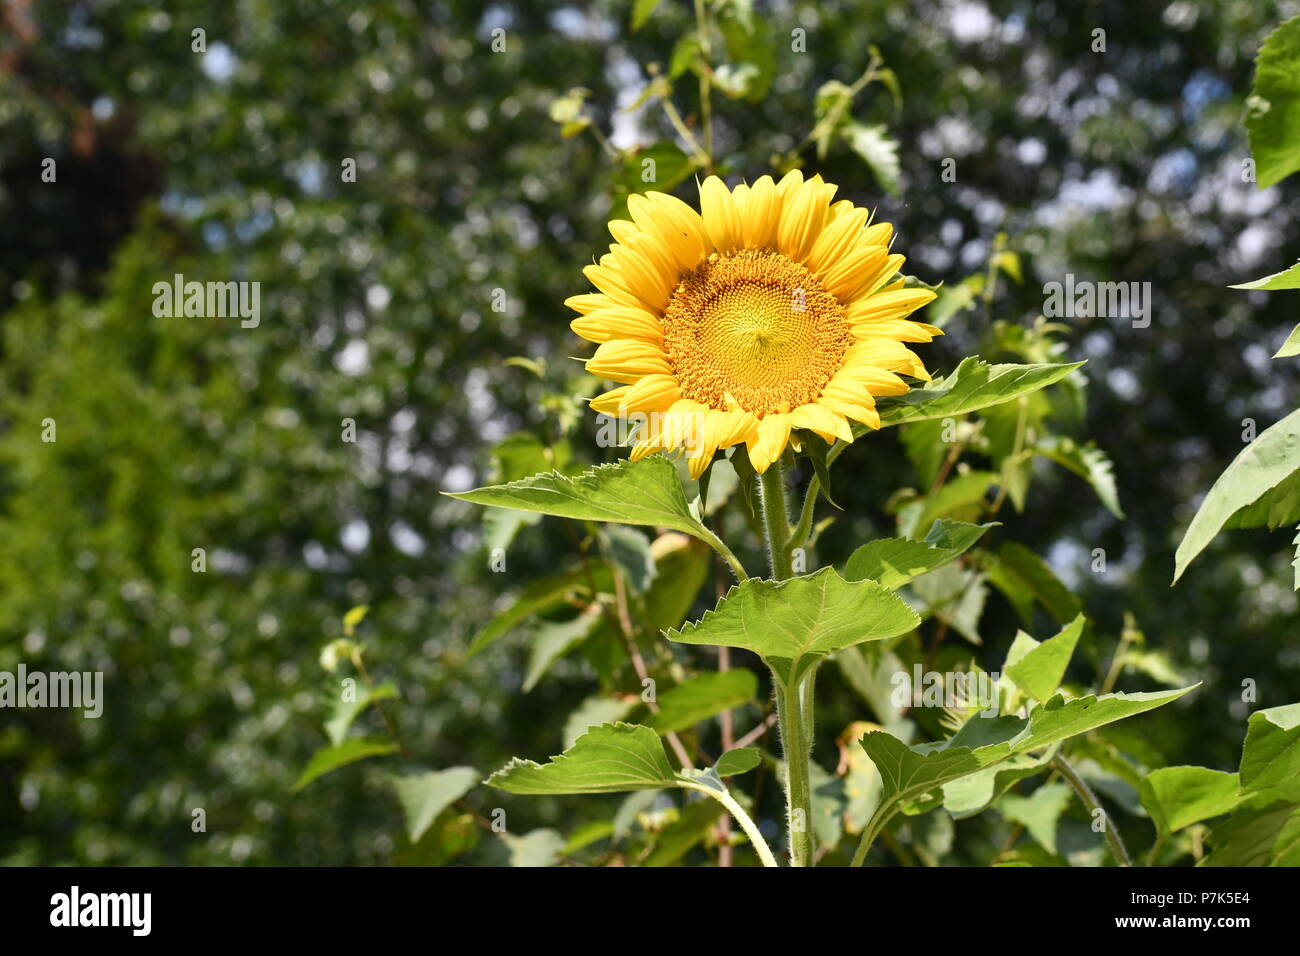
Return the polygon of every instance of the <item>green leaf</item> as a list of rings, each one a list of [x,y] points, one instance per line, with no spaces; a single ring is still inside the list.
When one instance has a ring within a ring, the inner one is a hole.
[[[906,506],[901,516],[901,524],[905,531],[916,530],[930,526],[932,522],[947,516],[976,517],[982,510],[982,505],[990,487],[999,481],[999,476],[994,472],[971,470],[954,476],[935,492]]]
[[[726,95],[745,98],[752,102],[760,102],[767,94],[776,73],[776,36],[765,17],[754,15],[752,11],[734,3],[723,9],[716,22],[723,37],[730,63],[718,69],[722,76],[732,78],[732,82],[723,84]]]
[[[652,15],[659,4],[661,0],[634,0],[631,21],[631,26],[633,31],[637,30],[647,22]]]
[[[601,529],[601,535],[606,544],[610,562],[620,570],[632,591],[639,594],[646,591],[656,575],[655,562],[650,550],[650,543],[643,532],[629,527],[616,525]]]
[[[895,590],[912,579],[949,563],[973,546],[997,522],[979,525],[940,519],[934,522],[924,542],[908,538],[878,539],[861,546],[852,553],[845,565],[844,578],[850,581],[872,579],[891,590]]]
[[[1005,542],[996,554],[996,562],[988,562],[989,580],[1007,595],[1020,611],[1024,607],[1019,598],[1007,592],[1021,591],[1039,602],[1058,623],[1063,625],[1073,620],[1082,610],[1081,603],[1057,577],[1043,560],[1026,547],[1016,542]]]
[[[962,819],[979,813],[1004,794],[1016,782],[1044,771],[1057,751],[1052,746],[1038,755],[1021,754],[1011,757],[991,767],[946,783],[943,787],[944,809],[955,819]]]
[[[1247,101],[1248,113],[1245,123],[1249,136],[1250,149],[1256,164],[1257,187],[1261,189],[1271,186],[1300,168],[1300,17],[1287,20],[1265,40],[1256,59],[1256,73],[1251,95]]]
[[[821,437],[811,432],[800,429],[798,433],[803,453],[813,465],[815,475],[819,480],[820,491],[826,501],[836,508],[840,507],[833,499],[831,491],[829,467],[827,457],[829,447]]]
[[[1300,470],[1297,470],[1265,493],[1255,501],[1233,513],[1224,526],[1225,530],[1265,527],[1272,530],[1284,525],[1291,525],[1300,519]]]
[[[728,646],[750,650],[759,655],[785,683],[793,686],[814,663],[836,650],[864,642],[889,638],[912,630],[919,621],[917,615],[891,592],[874,581],[847,582],[829,567],[811,575],[775,582],[751,578],[732,587],[725,597],[699,621],[665,633],[669,639],[680,643]]]
[[[1300,354],[1300,325],[1297,325],[1292,331],[1278,351],[1274,354],[1274,358],[1290,357],[1295,355]],[[1299,263],[1296,267],[1300,267]]]
[[[1300,702],[1258,711],[1250,716],[1239,771],[1241,791],[1245,794],[1300,801]]]
[[[1053,384],[1085,363],[1006,364],[990,365],[973,356],[962,361],[952,374],[895,398],[879,401],[882,428],[918,421],[957,416],[1010,401]]]
[[[440,771],[433,771],[392,777],[393,784],[403,811],[409,838],[412,844],[418,842],[440,813],[470,790],[481,779],[479,774],[473,767],[455,767]]]
[[[344,634],[348,637],[353,637],[356,626],[360,624],[367,614],[369,609],[369,605],[360,605],[352,608],[346,613],[343,619],[343,626]]]
[[[1300,410],[1297,410],[1261,433],[1241,452],[1215,483],[1200,506],[1177,549],[1173,582],[1177,582],[1193,559],[1206,547],[1236,512],[1253,503],[1300,468]]]
[[[761,763],[762,757],[758,748],[752,747],[745,747],[728,751],[719,758],[714,767],[714,771],[720,778],[747,773],[755,768]]]
[[[1029,797],[1009,793],[999,801],[997,808],[1006,819],[1024,826],[1026,832],[1051,853],[1057,854],[1056,832],[1058,821],[1072,799],[1072,791],[1066,783],[1060,782],[1041,785]]]
[[[946,458],[955,447],[955,443],[944,440],[945,425],[942,419],[914,423],[901,428],[900,437],[908,458],[916,468],[920,486],[927,488],[932,486]]]
[[[593,726],[622,720],[640,704],[640,700],[632,696],[621,696],[613,697],[597,694],[587,699],[569,714],[563,729],[564,748],[571,747],[585,732]]]
[[[618,183],[627,193],[642,193],[653,190],[667,192],[689,177],[695,166],[694,161],[674,143],[662,141],[627,155],[621,168]]]
[[[485,784],[507,792],[519,794],[590,794],[666,788],[678,785],[676,775],[669,764],[659,735],[649,727],[623,723],[602,724],[589,730],[570,747],[544,765],[516,758],[488,778]]]
[[[324,726],[331,744],[338,745],[344,742],[351,727],[358,716],[373,703],[379,700],[397,697],[397,690],[391,682],[387,682],[373,689],[364,687],[359,690],[357,698],[348,702],[341,697],[335,705],[331,718],[325,722]]]
[[[904,802],[919,798],[947,783],[1008,761],[1017,755],[1043,749],[1068,738],[1169,703],[1191,690],[1192,686],[1165,692],[1081,697],[1066,702],[1059,694],[1033,711],[1027,721],[1018,717],[979,718],[969,721],[953,738],[941,744],[910,747],[884,731],[867,734],[860,741],[882,776],[882,798],[864,834],[867,845]]]
[[[573,618],[560,622],[544,622],[537,625],[531,637],[529,662],[522,686],[523,693],[531,691],[554,663],[581,645],[593,634],[604,618],[600,603],[594,603]]]
[[[661,535],[652,543],[651,550],[657,569],[656,576],[645,596],[646,622],[656,630],[663,630],[683,624],[708,576],[713,552],[698,540],[675,533]]]
[[[1054,637],[1035,646],[1016,662],[1006,667],[1005,672],[1018,686],[1039,701],[1046,701],[1057,691],[1085,625],[1085,618],[1080,614]]]
[[[985,274],[981,272],[967,277],[955,285],[946,284],[939,289],[938,297],[928,308],[926,318],[927,322],[941,328],[956,315],[960,312],[976,305],[987,281]]]
[[[1215,826],[1207,838],[1215,850],[1202,860],[1201,866],[1237,867],[1242,866],[1300,866],[1300,804],[1278,803],[1262,807],[1254,806],[1243,807],[1235,812],[1225,821]]]
[[[600,465],[572,477],[550,472],[502,485],[488,486],[461,493],[443,493],[451,497],[484,505],[510,508],[581,520],[666,527],[699,537],[707,533],[690,509],[672,461],[665,456],[656,454],[635,463],[625,459],[613,464]]]
[[[898,142],[888,135],[887,127],[880,125],[867,125],[851,122],[844,125],[841,134],[849,146],[869,168],[877,182],[886,193],[893,196],[899,195],[901,169],[898,153]]]
[[[1194,766],[1162,767],[1151,772],[1141,782],[1139,790],[1141,801],[1161,835],[1168,835],[1194,824],[1231,811],[1240,801],[1238,775]]]
[[[558,831],[548,828],[531,831],[521,836],[505,833],[500,836],[509,851],[509,863],[511,867],[527,868],[555,866],[560,861],[567,842]]]
[[[675,820],[660,833],[650,854],[641,865],[648,867],[670,866],[678,862],[694,847],[706,838],[725,809],[722,804],[713,799],[703,799],[688,802]]]
[[[675,80],[688,70],[697,69],[701,58],[701,51],[698,33],[691,32],[681,36],[676,42],[671,53],[668,75],[670,79]]]
[[[1072,439],[1056,436],[1047,436],[1035,445],[1035,451],[1085,479],[1093,489],[1104,506],[1118,518],[1125,518],[1120,505],[1113,470],[1113,464],[1108,456],[1091,442],[1081,445]]]
[[[753,672],[745,669],[733,669],[723,672],[708,672],[697,674],[664,693],[658,700],[660,711],[652,715],[644,722],[661,734],[683,730],[718,714],[752,701],[757,693],[757,678]]]
[[[1267,291],[1300,289],[1300,261],[1286,270],[1276,273],[1249,282],[1228,286],[1234,289]],[[1293,330],[1292,338],[1297,334]]]
[[[585,568],[579,567],[556,576],[538,580],[528,584],[509,606],[499,613],[472,639],[466,652],[467,658],[474,656],[532,616],[554,609],[568,603],[571,596],[579,592],[591,599],[590,582],[595,577],[597,587],[613,591],[609,568],[602,564],[592,568],[590,575]]]
[[[292,794],[298,792],[321,776],[334,770],[360,760],[375,756],[387,755],[397,750],[397,745],[381,738],[358,737],[347,740],[340,744],[318,750],[291,789]]]

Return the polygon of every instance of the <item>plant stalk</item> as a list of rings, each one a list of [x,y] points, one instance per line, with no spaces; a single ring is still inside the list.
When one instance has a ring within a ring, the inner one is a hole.
[[[790,865],[796,867],[811,867],[813,850],[810,772],[810,738],[803,701],[805,681],[793,687],[787,685],[774,673],[778,717],[786,766],[787,819],[790,847]]]
[[[1132,860],[1116,828],[1112,825],[1108,816],[1087,784],[1062,755],[1058,753],[1051,761],[1052,767],[1058,771],[1076,793],[1089,812],[1094,815],[1099,811],[1103,814],[1103,833],[1110,847],[1117,864],[1124,867],[1132,867]]]
[[[813,676],[808,674],[791,685],[773,671],[778,720],[786,769],[787,823],[789,833],[791,866],[812,866],[813,856],[811,784],[811,756]],[[784,463],[776,461],[760,478],[760,491],[765,535],[772,579],[779,582],[792,576],[789,545],[791,533],[786,495]]]

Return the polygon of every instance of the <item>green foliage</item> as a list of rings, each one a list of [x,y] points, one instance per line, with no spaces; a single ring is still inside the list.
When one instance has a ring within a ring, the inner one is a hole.
[[[545,766],[526,760],[515,759],[486,779],[486,785],[515,794],[551,794],[604,793],[666,788],[676,786],[677,778],[668,761],[658,734],[648,727],[621,723],[601,725],[590,729],[562,754],[554,757]]]
[[[1209,491],[1184,535],[1177,551],[1174,578],[1175,583],[1191,563],[1229,521],[1288,479],[1300,468],[1300,411],[1296,411],[1259,434],[1237,457]],[[1293,523],[1300,518],[1293,496],[1289,495],[1282,502],[1282,514],[1274,515],[1270,511],[1265,518],[1270,527]]]
[[[906,538],[879,539],[861,546],[852,553],[845,564],[844,577],[851,582],[871,578],[892,591],[918,576],[937,569],[955,560],[977,542],[994,523],[975,525],[940,519],[933,523],[923,541]]]
[[[1261,189],[1271,186],[1300,169],[1300,100],[1300,81],[1296,68],[1300,60],[1300,18],[1292,18],[1277,28],[1261,46],[1256,62],[1256,74],[1248,105],[1250,111],[1246,119],[1251,152],[1256,164],[1257,187]]]
[[[418,843],[444,810],[467,793],[480,779],[478,772],[469,767],[458,767],[440,771],[426,771],[393,778],[393,785],[405,817],[408,837],[413,844]]]
[[[975,357],[965,358],[950,375],[937,379],[924,388],[913,389],[903,396],[880,403],[882,428],[920,421],[953,417],[1009,402],[1059,381],[1084,363],[1068,363],[1025,365],[990,365]]]
[[[757,678],[749,670],[730,670],[722,672],[697,674],[663,694],[659,701],[659,711],[647,717],[646,724],[662,734],[686,729],[702,721],[752,701],[757,691]]]
[[[698,622],[665,633],[668,640],[688,644],[711,644],[749,650],[758,655],[787,684],[794,686],[809,669],[828,654],[863,642],[888,639],[914,628],[919,620],[913,611],[887,589],[873,581],[847,582],[829,567],[810,575],[777,582],[750,579],[732,587],[726,596]]]
[[[321,750],[315,754],[291,789],[292,792],[297,792],[325,774],[358,761],[395,752],[399,748],[394,744],[381,738],[365,737],[354,737]]]

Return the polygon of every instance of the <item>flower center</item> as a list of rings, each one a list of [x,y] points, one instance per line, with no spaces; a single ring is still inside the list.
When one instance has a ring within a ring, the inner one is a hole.
[[[684,397],[717,409],[727,409],[724,395],[729,393],[742,408],[759,416],[786,411],[815,400],[840,366],[853,339],[839,303],[807,269],[773,250],[743,250],[713,254],[696,270],[683,276],[664,310],[665,349]]]

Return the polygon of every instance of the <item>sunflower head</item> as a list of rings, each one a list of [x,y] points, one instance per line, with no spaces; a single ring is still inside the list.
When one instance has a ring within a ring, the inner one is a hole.
[[[694,477],[703,472],[717,450],[744,442],[755,470],[762,473],[783,454],[793,428],[809,429],[827,441],[853,441],[850,420],[879,428],[874,397],[901,394],[910,388],[902,376],[928,380],[928,372],[905,343],[928,342],[941,330],[906,317],[936,297],[929,289],[907,288],[898,276],[904,257],[890,253],[891,225],[871,223],[868,211],[847,201],[832,202],[836,187],[793,170],[778,183],[768,176],[730,190],[715,176],[700,185],[701,213],[672,196],[654,192],[629,197],[630,220],[611,221],[611,251],[583,272],[599,291],[572,297],[565,303],[579,313],[572,330],[599,346],[586,365],[589,372],[622,385],[591,401],[596,411],[645,422],[632,451],[633,461],[656,451],[685,448]]]

